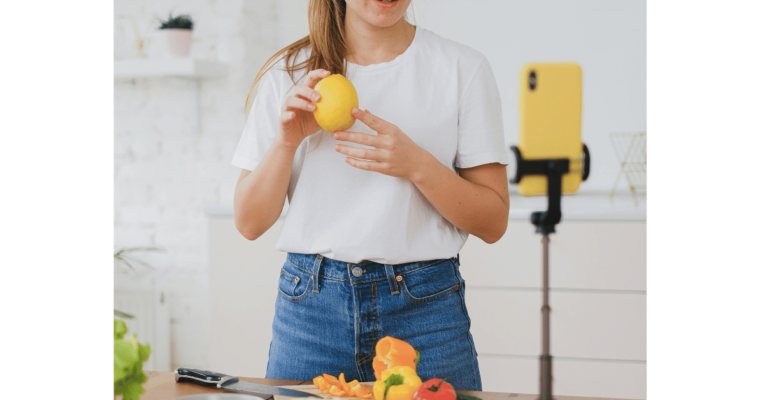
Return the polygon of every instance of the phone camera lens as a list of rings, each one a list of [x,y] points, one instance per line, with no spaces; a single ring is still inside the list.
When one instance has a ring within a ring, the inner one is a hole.
[[[529,86],[530,90],[535,90],[536,86],[536,75],[535,71],[531,71],[529,75]]]

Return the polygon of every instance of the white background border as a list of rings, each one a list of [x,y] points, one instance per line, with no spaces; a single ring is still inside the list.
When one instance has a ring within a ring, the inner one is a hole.
[[[649,144],[648,249],[649,293],[648,380],[650,399],[752,398],[757,396],[760,292],[755,228],[758,222],[757,151],[760,147],[758,50],[760,4],[752,1],[697,2],[656,0],[648,2],[648,130]],[[0,177],[2,184],[2,276],[0,288],[3,321],[0,338],[5,348],[0,370],[7,381],[3,396],[35,393],[37,387],[60,398],[111,398],[112,367],[113,133],[113,5],[109,2],[16,2],[5,4],[0,32],[3,50],[0,131]],[[719,131],[721,142],[713,141]]]

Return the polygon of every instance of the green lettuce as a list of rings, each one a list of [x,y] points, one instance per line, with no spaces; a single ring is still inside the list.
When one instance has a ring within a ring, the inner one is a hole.
[[[149,358],[151,348],[149,344],[142,345],[138,342],[134,333],[131,338],[125,339],[127,328],[123,321],[116,319],[114,321],[114,396],[119,395],[123,395],[123,400],[139,400],[139,396],[146,391],[141,387],[147,380],[147,376],[143,373],[142,366],[144,362]]]

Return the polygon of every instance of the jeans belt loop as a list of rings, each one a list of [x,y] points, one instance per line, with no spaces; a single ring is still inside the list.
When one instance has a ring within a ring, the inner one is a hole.
[[[323,256],[317,255],[315,258],[312,270],[312,275],[311,279],[313,280],[313,292],[319,293],[319,275],[321,266],[324,260]]]
[[[386,272],[387,278],[389,282],[391,290],[392,295],[396,295],[400,293],[395,276],[393,269],[393,265],[385,264],[387,265],[384,265]]]

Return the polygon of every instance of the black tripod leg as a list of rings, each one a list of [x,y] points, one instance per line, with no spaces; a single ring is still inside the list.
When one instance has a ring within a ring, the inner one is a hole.
[[[543,257],[543,281],[542,285],[543,303],[541,310],[542,314],[542,353],[540,359],[540,393],[539,400],[552,400],[552,358],[550,354],[550,321],[549,292],[549,233],[544,233],[542,237]]]

